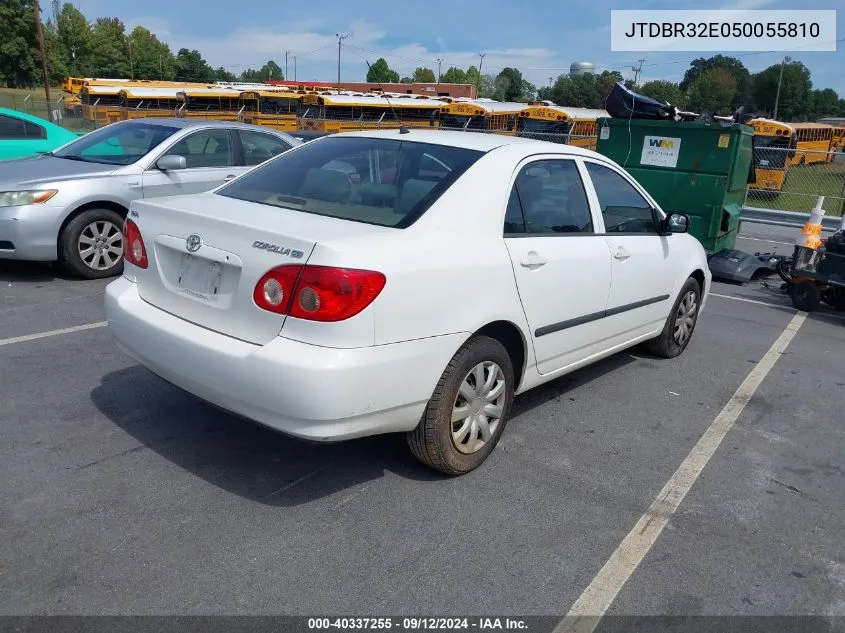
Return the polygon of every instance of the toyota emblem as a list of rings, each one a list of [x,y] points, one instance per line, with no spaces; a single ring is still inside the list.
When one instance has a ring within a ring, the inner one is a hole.
[[[186,239],[186,247],[189,252],[196,252],[202,245],[202,239],[200,235],[196,234],[190,234]]]

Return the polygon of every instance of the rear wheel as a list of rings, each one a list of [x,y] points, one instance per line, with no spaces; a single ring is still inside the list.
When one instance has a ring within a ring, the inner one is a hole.
[[[109,209],[90,209],[81,213],[69,222],[59,237],[59,263],[64,270],[74,275],[88,279],[106,278],[120,274],[123,268],[123,247],[122,230],[123,218],[117,213]]]
[[[819,306],[821,302],[821,292],[814,282],[807,281],[803,281],[794,285],[791,290],[791,297],[793,305],[796,309],[808,312],[816,310]]]
[[[778,275],[785,283],[790,284],[792,283],[791,270],[792,272],[792,258],[788,257],[784,257],[777,262],[776,271]]]
[[[673,358],[679,356],[686,348],[689,343],[696,325],[699,311],[701,290],[697,281],[693,278],[689,278],[685,283],[664,325],[662,332],[658,337],[647,342],[646,346],[649,351],[658,356],[665,358]]]
[[[502,434],[508,418],[514,393],[514,371],[509,355],[500,342],[487,336],[475,336],[462,346],[452,359],[440,379],[417,428],[406,435],[409,447],[418,459],[432,468],[451,475],[465,474],[481,465],[493,450]]]

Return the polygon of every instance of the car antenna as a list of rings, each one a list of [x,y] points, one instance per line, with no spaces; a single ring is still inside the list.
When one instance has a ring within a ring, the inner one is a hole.
[[[378,84],[383,96],[387,102],[390,108],[392,114],[394,118],[399,125],[399,134],[406,134],[410,132],[410,131],[406,126],[402,125],[401,120],[398,115],[392,104],[387,96],[386,92],[380,80],[377,80],[376,83]],[[368,67],[368,70],[372,68],[370,63],[366,59],[364,60]]]

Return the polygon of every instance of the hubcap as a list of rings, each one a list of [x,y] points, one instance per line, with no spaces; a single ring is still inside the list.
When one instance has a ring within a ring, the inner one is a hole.
[[[97,270],[106,270],[115,266],[121,259],[123,251],[122,231],[113,223],[109,221],[94,221],[85,227],[80,236],[78,244],[78,253],[83,262],[90,268]]]
[[[697,295],[693,290],[689,290],[679,304],[674,325],[673,337],[675,342],[681,346],[685,345],[691,336],[697,315]]]
[[[493,361],[485,361],[475,366],[466,376],[462,382],[453,407],[451,422],[451,434],[454,445],[461,453],[470,454],[477,452],[495,435],[501,422],[506,393],[506,385],[503,370]]]

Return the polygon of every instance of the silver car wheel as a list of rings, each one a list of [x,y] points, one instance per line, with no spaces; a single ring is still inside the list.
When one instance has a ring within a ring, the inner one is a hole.
[[[674,325],[673,334],[673,338],[676,343],[681,346],[685,345],[692,333],[697,315],[697,296],[694,290],[690,290],[685,295],[679,304]]]
[[[451,429],[452,441],[459,452],[466,454],[475,453],[494,437],[501,423],[506,394],[506,384],[503,370],[495,362],[485,361],[476,365],[466,376],[462,382],[452,410]]]
[[[77,247],[80,259],[90,268],[101,271],[110,269],[119,263],[123,255],[123,237],[120,228],[110,221],[100,220],[89,223],[81,232]]]

